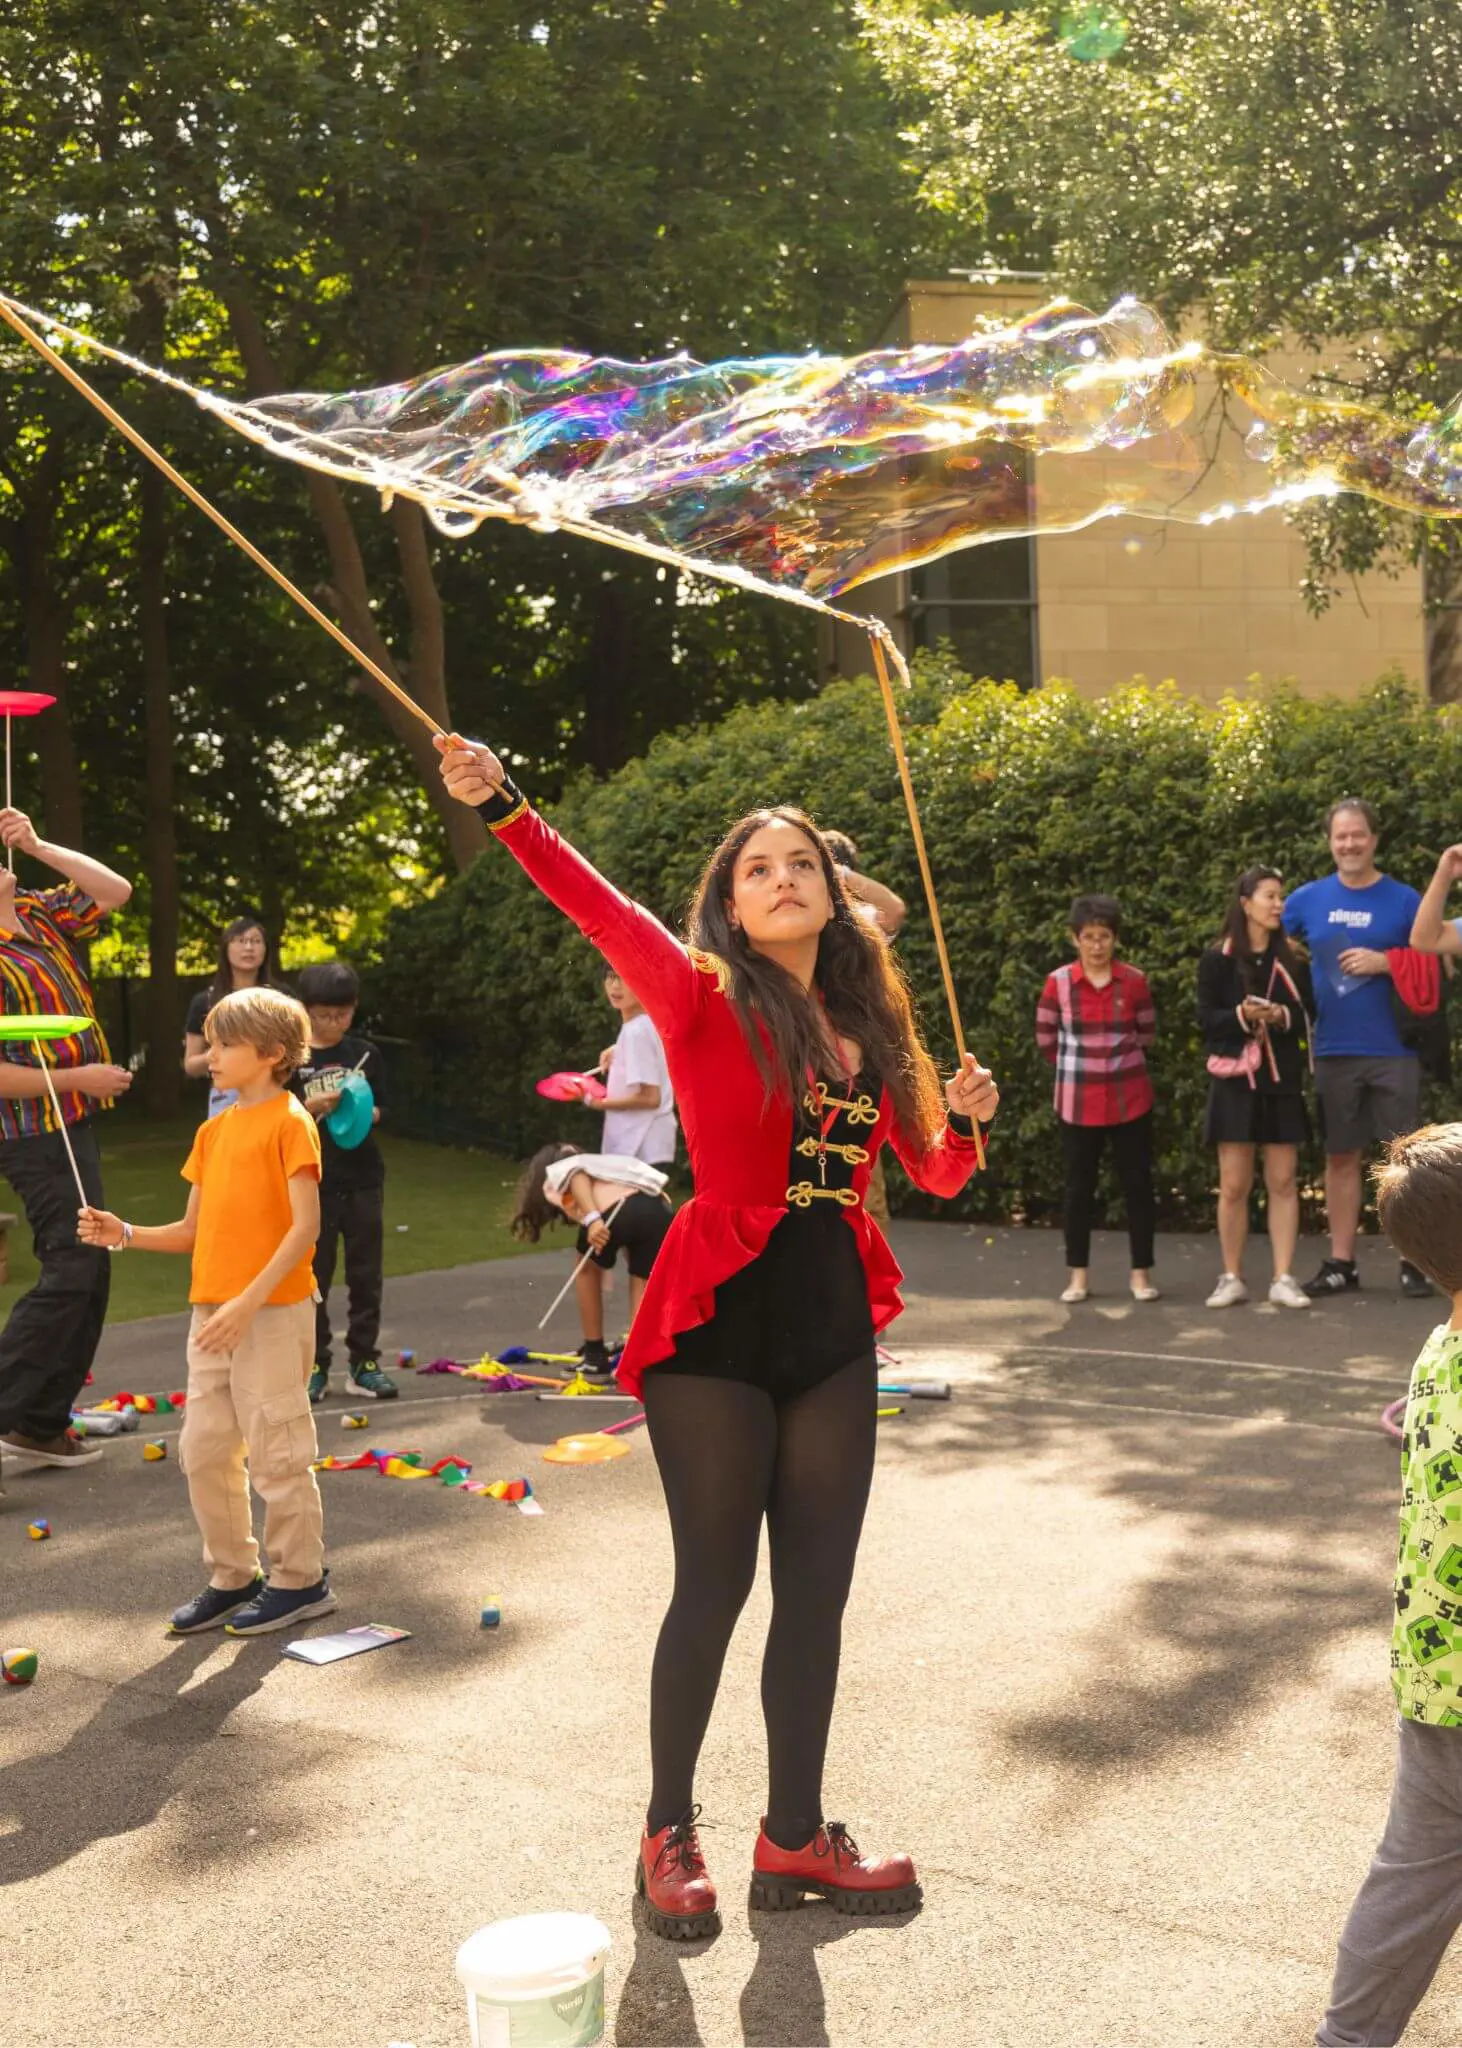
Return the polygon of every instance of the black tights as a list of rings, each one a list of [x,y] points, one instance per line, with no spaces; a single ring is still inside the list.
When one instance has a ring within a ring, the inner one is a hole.
[[[652,1672],[651,1709],[652,1790],[648,1818],[652,1833],[678,1819],[692,1803],[694,1774],[732,1632],[754,1579],[763,1516],[769,1531],[773,1611],[761,1672],[769,1757],[768,1835],[783,1848],[800,1848],[821,1825],[821,1779],[837,1681],[841,1626],[873,1471],[876,1429],[876,1363],[870,1354],[792,1399],[778,1402],[762,1389],[732,1379],[649,1370],[642,1389],[647,1422],[669,1509],[675,1556],[674,1592],[657,1643]]]

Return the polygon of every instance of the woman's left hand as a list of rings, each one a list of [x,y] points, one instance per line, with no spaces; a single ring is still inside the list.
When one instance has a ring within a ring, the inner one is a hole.
[[[974,1055],[966,1052],[961,1070],[949,1079],[945,1089],[948,1106],[953,1113],[972,1118],[979,1123],[988,1123],[995,1115],[999,1102],[999,1091],[990,1072],[979,1065]]]

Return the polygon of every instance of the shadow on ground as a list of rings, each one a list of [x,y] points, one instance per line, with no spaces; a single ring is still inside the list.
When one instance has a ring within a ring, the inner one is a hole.
[[[1063,1701],[1059,1711],[1023,1716],[1007,1724],[1006,1739],[1016,1751],[1086,1777],[1159,1769],[1174,1746],[1216,1739],[1280,1684],[1298,1690],[1311,1683],[1333,1644],[1356,1628],[1385,1629],[1390,1589],[1368,1559],[1378,1521],[1395,1500],[1397,1453],[1390,1442],[1238,1415],[1239,1427],[1156,1411],[1148,1421],[1093,1400],[1081,1414],[1022,1400],[1018,1406],[982,1389],[966,1389],[937,1424],[884,1440],[884,1456],[924,1461],[934,1471],[974,1473],[983,1465],[1050,1464],[1053,1487],[1072,1481],[1181,1533],[1164,1567],[1133,1588],[1118,1615],[1095,1623],[1083,1642],[1083,1662],[1100,1674]],[[1063,1646],[1049,1644],[1053,1666],[1059,1666]]]
[[[60,1866],[104,1838],[129,1833],[153,1824],[195,1759],[222,1735],[229,1716],[260,1687],[274,1663],[250,1654],[251,1645],[194,1686],[189,1683],[206,1659],[221,1647],[218,1637],[179,1640],[141,1674],[106,1691],[100,1709],[59,1748],[10,1764],[0,1785],[0,1815],[18,1817],[19,1827],[0,1836],[0,1884],[17,1884]],[[98,1797],[98,1787],[106,1783],[109,1796]]]

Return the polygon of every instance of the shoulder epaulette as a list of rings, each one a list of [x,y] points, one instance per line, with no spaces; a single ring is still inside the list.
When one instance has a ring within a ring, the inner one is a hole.
[[[724,995],[729,994],[732,980],[730,968],[725,961],[718,956],[705,950],[693,946],[688,948],[689,956],[697,970],[715,980],[719,992]]]

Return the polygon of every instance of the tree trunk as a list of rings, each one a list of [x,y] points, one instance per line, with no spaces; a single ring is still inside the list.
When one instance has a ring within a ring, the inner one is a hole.
[[[1429,609],[1426,624],[1426,645],[1427,691],[1432,702],[1451,703],[1462,700],[1462,563],[1437,551],[1427,554],[1424,571],[1426,596]]]
[[[175,810],[174,741],[169,676],[166,602],[168,482],[151,463],[144,463],[141,478],[139,605],[143,683],[145,776],[144,856],[149,888],[149,969],[146,1010],[147,1062],[143,1087],[148,1115],[159,1118],[174,1114],[179,1106],[181,1085],[177,959],[180,913],[180,898]]]
[[[401,673],[375,623],[363,561],[348,506],[336,481],[315,470],[304,472],[310,501],[325,541],[331,569],[327,594],[346,633],[384,672],[400,683]],[[356,686],[375,701],[392,732],[403,743],[444,826],[452,858],[459,871],[467,869],[486,843],[487,833],[476,814],[449,798],[441,783],[431,733],[364,670],[357,671]],[[423,670],[416,687],[430,690],[433,701],[417,696],[444,730],[451,726],[446,696],[440,604],[420,513],[411,505],[419,533],[413,540],[410,519],[397,519],[396,528],[413,623],[413,671],[419,637]],[[226,285],[221,292],[253,395],[276,395],[283,387],[253,307],[234,286]]]
[[[79,768],[67,711],[64,655],[68,613],[56,588],[50,561],[50,546],[66,453],[66,435],[55,431],[38,466],[34,486],[15,525],[18,553],[16,564],[22,595],[27,654],[26,688],[53,696],[57,702],[30,725],[21,720],[14,731],[18,747],[25,748],[27,731],[32,734],[39,761],[43,835],[57,843],[79,849],[83,842],[83,816]]]

